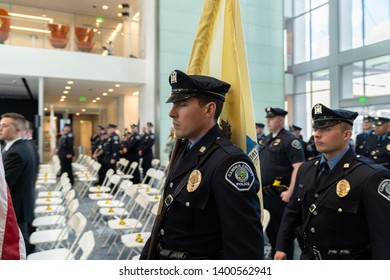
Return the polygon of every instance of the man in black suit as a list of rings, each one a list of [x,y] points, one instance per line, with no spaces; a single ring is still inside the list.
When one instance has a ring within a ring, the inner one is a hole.
[[[32,222],[34,219],[34,207],[35,201],[34,186],[36,165],[33,148],[27,142],[22,139],[22,133],[25,127],[25,119],[22,115],[15,113],[6,113],[1,116],[0,125],[0,139],[5,141],[5,146],[3,150],[3,157],[6,181],[10,190],[13,204],[19,227],[23,235],[26,246],[26,251],[27,255],[33,252],[34,248],[29,242],[29,237],[33,231]]]

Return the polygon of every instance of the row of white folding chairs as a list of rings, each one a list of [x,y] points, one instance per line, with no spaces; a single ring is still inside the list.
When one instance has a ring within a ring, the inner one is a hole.
[[[57,174],[60,170],[60,163],[59,159],[57,155],[54,155],[50,160],[48,164],[41,164],[39,167],[36,183],[35,188],[38,190],[43,190],[48,189],[57,182]]]
[[[99,178],[98,173],[101,167],[100,163],[94,160],[91,161],[92,170],[84,171],[79,171],[81,172],[77,174],[77,182],[76,186],[78,193],[80,197],[84,197],[88,191],[91,186],[95,183],[98,182]]]

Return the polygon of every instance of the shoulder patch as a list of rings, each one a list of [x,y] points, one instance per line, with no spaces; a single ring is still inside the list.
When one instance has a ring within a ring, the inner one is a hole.
[[[142,138],[138,135],[134,138],[136,138],[136,140],[140,140]]]
[[[72,138],[73,136],[73,134],[72,133],[68,133],[67,136],[67,137]]]
[[[302,149],[302,145],[300,141],[298,139],[294,139],[291,143],[292,147],[299,150]]]
[[[225,175],[225,177],[226,181],[230,183],[233,187],[239,191],[249,191],[251,188],[254,182],[255,178],[254,174],[252,170],[248,164],[244,162],[236,162],[229,167]]]
[[[113,136],[113,140],[118,141],[119,140],[119,136],[115,135]]]
[[[150,138],[153,139],[156,137],[152,134],[151,136],[150,134]]]
[[[378,188],[378,193],[385,198],[390,202],[390,179],[384,179],[380,184]]]

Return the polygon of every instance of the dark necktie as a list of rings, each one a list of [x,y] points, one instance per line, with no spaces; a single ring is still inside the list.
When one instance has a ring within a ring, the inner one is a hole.
[[[329,173],[330,169],[328,163],[324,161],[324,162],[321,163],[318,175],[316,181],[317,186],[321,185],[325,180],[327,176]]]

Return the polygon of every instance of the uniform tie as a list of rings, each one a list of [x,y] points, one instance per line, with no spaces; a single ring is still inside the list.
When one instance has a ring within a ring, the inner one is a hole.
[[[321,163],[318,175],[316,180],[317,186],[321,185],[325,180],[327,176],[329,173],[330,169],[328,163],[325,161]]]

